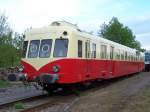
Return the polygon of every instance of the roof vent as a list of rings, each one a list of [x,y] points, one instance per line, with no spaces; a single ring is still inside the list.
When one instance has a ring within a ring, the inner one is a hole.
[[[78,29],[78,26],[75,24],[70,23],[65,21],[54,21],[56,22],[52,22],[51,25],[52,26],[68,26],[72,27],[76,29]]]
[[[60,23],[58,22],[55,22],[51,23],[51,26],[60,26]]]

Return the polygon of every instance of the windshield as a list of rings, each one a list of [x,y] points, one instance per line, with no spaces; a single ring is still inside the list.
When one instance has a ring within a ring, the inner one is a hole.
[[[46,39],[41,41],[40,52],[39,57],[44,58],[48,58],[50,55],[52,44],[52,40],[50,39]]]
[[[36,58],[38,55],[39,48],[40,40],[32,40],[30,43],[28,54],[28,58]]]
[[[55,43],[54,52],[54,57],[66,57],[67,56],[68,44],[68,39],[56,39]]]
[[[26,56],[27,49],[28,43],[28,41],[24,41],[23,46],[22,58],[25,58]]]

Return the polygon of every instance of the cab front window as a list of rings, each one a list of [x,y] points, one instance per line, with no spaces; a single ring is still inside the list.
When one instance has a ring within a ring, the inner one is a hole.
[[[28,54],[28,58],[37,58],[38,56],[39,48],[40,40],[32,40],[30,43]]]
[[[42,58],[48,58],[50,55],[52,44],[52,40],[50,39],[46,39],[41,41],[40,50],[39,57]]]
[[[54,54],[53,53],[54,57],[66,57],[67,56],[68,46],[68,39],[56,39],[55,41]]]

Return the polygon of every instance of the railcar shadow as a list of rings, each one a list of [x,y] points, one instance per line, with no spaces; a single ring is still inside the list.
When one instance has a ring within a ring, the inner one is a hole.
[[[60,96],[65,96],[73,94],[77,96],[80,96],[80,92],[82,94],[83,92],[92,91],[90,90],[95,91],[105,88],[106,88],[113,84],[124,80],[128,80],[130,78],[135,77],[141,74],[139,73],[136,73],[132,74],[116,78],[102,80],[100,81],[92,81],[90,85],[89,86],[85,86],[81,87],[81,85],[77,85],[73,86],[73,89],[72,87],[71,89],[72,86],[64,89],[60,89],[59,91],[56,91],[49,95],[52,96],[57,96],[55,95]],[[80,90],[78,87],[80,86]]]

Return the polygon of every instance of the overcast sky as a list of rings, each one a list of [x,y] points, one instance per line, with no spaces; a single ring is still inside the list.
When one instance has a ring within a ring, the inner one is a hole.
[[[32,26],[33,28],[36,27],[48,26],[52,21],[61,20],[69,21],[69,22],[77,24],[82,29],[88,31],[94,31],[95,33],[98,31],[99,27],[103,22],[108,23],[108,21],[110,21],[113,16],[118,17],[119,21],[130,28],[136,36],[136,39],[140,41],[143,47],[147,49],[150,49],[150,0],[0,0],[0,12],[5,12],[6,16],[8,16],[10,25],[16,32],[23,33],[25,29],[26,29]]]

